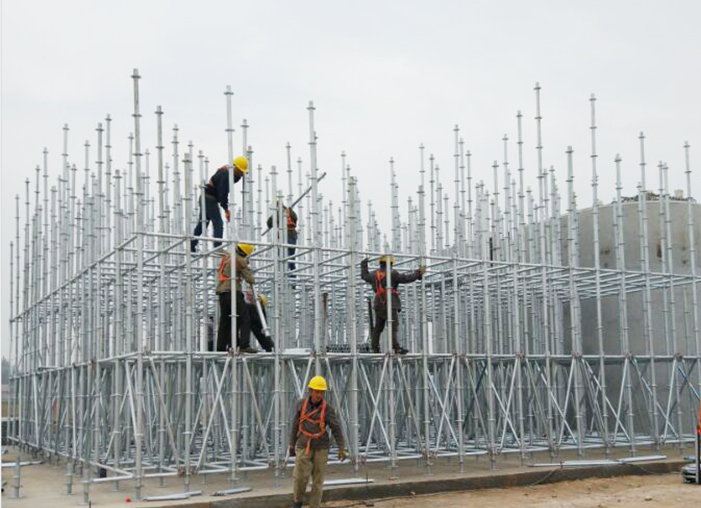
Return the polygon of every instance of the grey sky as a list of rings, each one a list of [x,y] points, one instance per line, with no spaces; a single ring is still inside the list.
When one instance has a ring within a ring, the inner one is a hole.
[[[320,168],[338,170],[343,149],[359,181],[361,197],[388,211],[385,195],[389,184],[388,158],[396,159],[402,206],[418,186],[418,145],[423,142],[444,170],[444,181],[452,180],[453,126],[457,123],[473,158],[474,177],[491,182],[491,162],[503,160],[502,135],[510,136],[510,163],[516,167],[516,111],[523,110],[525,167],[531,184],[536,162],[534,84],[540,81],[542,92],[544,163],[556,166],[563,187],[567,145],[575,149],[575,175],[580,204],[590,204],[589,95],[597,94],[600,195],[605,202],[614,197],[614,154],[623,157],[624,194],[633,194],[639,178],[638,132],[647,135],[648,182],[657,188],[656,162],[663,160],[670,164],[670,188],[685,188],[682,144],[690,141],[694,193],[701,196],[701,26],[700,1],[476,2],[401,1],[310,2],[56,1],[6,0],[2,3],[2,267],[2,351],[6,355],[8,343],[9,238],[14,236],[14,194],[24,195],[24,179],[33,176],[47,146],[52,182],[61,165],[62,124],[70,124],[70,160],[84,168],[84,141],[92,143],[91,164],[95,161],[96,126],[109,113],[113,118],[113,166],[125,168],[128,133],[133,129],[131,69],[140,69],[144,147],[154,151],[156,105],[163,106],[165,126],[180,125],[182,140],[192,140],[217,166],[226,160],[224,88],[233,87],[236,126],[246,117],[257,163],[285,167],[285,142],[291,142],[294,155],[308,161],[307,100],[316,101]],[[340,179],[332,174],[323,184],[324,194],[339,202]]]

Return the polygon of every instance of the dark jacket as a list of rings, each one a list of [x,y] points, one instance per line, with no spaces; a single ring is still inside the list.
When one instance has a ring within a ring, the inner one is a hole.
[[[326,432],[318,438],[311,440],[310,449],[328,449],[330,442],[328,430],[330,428],[335,441],[339,448],[345,449],[346,445],[339,419],[336,410],[327,402],[325,417]],[[302,399],[297,403],[291,428],[289,446],[299,448],[306,448],[309,438],[303,434],[299,432],[300,413],[305,399]],[[304,426],[304,430],[312,434],[317,434],[320,430],[319,425],[312,425],[309,421],[305,421]],[[320,406],[314,406],[309,398],[308,411],[313,410]]]
[[[205,194],[214,197],[224,210],[228,210],[229,178],[229,166],[226,165],[219,168],[211,178],[205,187]],[[241,176],[235,172],[234,175],[234,183],[238,182],[241,178]]]
[[[387,305],[387,290],[381,291],[380,287],[386,288],[386,281],[384,277],[386,274],[384,269],[375,270],[371,273],[369,272],[367,258],[361,261],[361,277],[367,282],[372,285],[375,294],[374,305],[374,309],[386,309]],[[422,278],[421,272],[418,269],[413,271],[403,273],[396,270],[391,270],[392,300],[392,310],[397,312],[401,312],[401,303],[398,291],[398,285],[413,282]]]
[[[290,208],[283,206],[282,209],[282,213],[278,218],[281,227],[287,227],[288,239],[293,240],[297,240],[297,230],[296,230],[298,218],[296,213]],[[273,216],[270,216],[267,221],[267,227],[272,230],[273,227]]]

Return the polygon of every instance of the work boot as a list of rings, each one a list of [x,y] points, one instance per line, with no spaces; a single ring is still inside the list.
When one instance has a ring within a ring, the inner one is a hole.
[[[400,348],[395,349],[395,353],[396,353],[400,355],[404,355],[410,352],[409,351],[409,350],[402,347],[398,347]]]
[[[302,508],[302,504],[301,502],[299,503],[295,503],[293,504],[293,508]]]
[[[258,353],[258,350],[254,348],[249,345],[250,346],[243,347],[238,350],[242,353],[254,354]]]

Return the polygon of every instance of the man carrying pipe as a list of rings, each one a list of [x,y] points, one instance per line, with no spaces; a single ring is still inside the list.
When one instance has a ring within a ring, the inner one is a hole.
[[[239,156],[233,160],[233,164],[220,167],[212,176],[204,188],[204,196],[205,208],[203,212],[200,199],[200,212],[198,215],[199,219],[192,236],[199,237],[211,220],[213,227],[213,236],[217,238],[222,238],[223,234],[223,222],[218,208],[218,204],[223,208],[227,222],[230,222],[230,212],[228,206],[229,184],[229,171],[234,170],[234,183],[238,182],[248,171],[248,159],[244,156]],[[191,252],[196,252],[198,240],[195,237],[191,242]],[[214,242],[214,248],[219,247],[222,242]]]
[[[243,279],[252,287],[255,281],[249,266],[249,257],[256,248],[252,245],[239,242],[236,247],[235,263],[237,323],[237,345],[241,352],[254,354],[258,351],[250,346],[250,314],[242,290]],[[227,252],[221,260],[218,271],[218,280],[216,290],[220,304],[220,316],[217,340],[217,351],[227,351],[231,344],[231,257]]]
[[[323,493],[323,484],[328,460],[329,436],[326,428],[330,427],[334,438],[338,446],[338,457],[341,462],[347,458],[345,442],[337,412],[324,398],[327,387],[326,380],[321,376],[315,376],[308,382],[309,396],[298,403],[295,411],[291,429],[289,452],[290,456],[296,456],[293,478],[294,490],[294,508],[301,508],[308,481],[311,475],[312,481],[312,488],[309,499],[309,507],[316,508],[320,506]]]
[[[380,353],[380,337],[388,319],[387,277],[387,265],[394,266],[394,257],[385,255],[380,258],[380,268],[371,273],[368,269],[369,258],[361,260],[361,277],[368,283],[372,285],[375,295],[374,301],[375,321],[371,336],[371,347],[373,353]],[[399,327],[399,312],[401,312],[401,303],[398,289],[398,285],[413,282],[422,278],[426,269],[423,265],[416,270],[405,274],[391,268],[392,349],[399,354],[405,354],[410,352],[400,345],[398,333]]]

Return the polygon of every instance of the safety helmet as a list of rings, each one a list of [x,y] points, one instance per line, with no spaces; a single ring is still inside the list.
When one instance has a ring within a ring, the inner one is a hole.
[[[237,249],[238,253],[244,257],[248,257],[249,256],[255,251],[255,247],[252,245],[245,243],[238,243],[237,245]]]
[[[390,265],[394,265],[395,261],[395,259],[393,256],[387,255],[383,255],[379,260],[380,263],[382,264],[386,264],[389,262]]]
[[[233,165],[241,171],[242,173],[246,174],[248,171],[248,159],[244,156],[238,156],[240,157],[236,157],[233,161]]]
[[[310,381],[308,385],[310,389],[321,391],[327,391],[327,383],[324,377],[320,376],[314,376]]]
[[[263,306],[267,308],[267,297],[264,295],[260,293],[258,295],[260,301]]]

